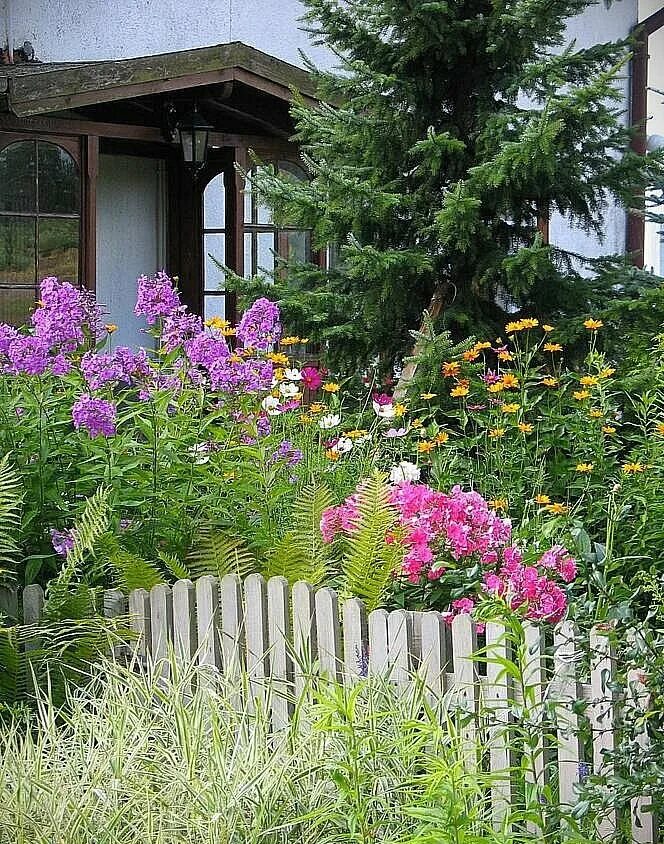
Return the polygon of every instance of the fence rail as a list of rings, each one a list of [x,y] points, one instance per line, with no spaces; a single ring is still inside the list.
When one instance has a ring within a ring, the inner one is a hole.
[[[104,592],[103,613],[110,618],[126,616],[133,635],[131,643],[117,646],[118,652],[131,650],[138,659],[160,661],[167,672],[170,653],[187,666],[195,659],[214,683],[248,678],[248,705],[268,707],[275,731],[289,724],[294,699],[307,687],[313,671],[349,685],[364,676],[384,676],[404,688],[418,677],[432,703],[443,701],[468,715],[464,723],[470,741],[481,729],[488,748],[488,769],[503,773],[512,767],[509,736],[511,703],[522,696],[499,661],[511,655],[503,626],[489,622],[483,635],[485,648],[495,658],[479,659],[476,627],[468,615],[458,615],[448,627],[440,613],[379,609],[367,614],[359,598],[340,600],[334,589],[298,582],[291,588],[284,578],[252,574],[243,581],[235,575],[176,581],[172,588],[164,584],[132,591],[127,598],[119,589]],[[554,628],[552,642],[546,642],[539,626],[524,624],[526,646],[522,673],[532,707],[554,712],[554,723],[541,728],[530,781],[535,788],[543,786],[553,767],[557,770],[557,788],[561,804],[575,804],[575,787],[586,771],[607,772],[609,763],[603,754],[616,743],[617,706],[611,681],[616,667],[608,638],[600,628],[592,630],[588,658],[576,650],[573,624],[565,620]],[[655,821],[644,799],[635,799],[631,808],[631,840],[639,844],[655,844]],[[24,623],[38,623],[44,601],[41,586],[28,586],[22,595]],[[511,797],[510,775],[492,784],[492,812],[497,826]],[[615,812],[607,812],[597,830],[603,840],[613,840],[620,821]],[[581,735],[589,734],[593,741],[585,747]],[[580,715],[577,701],[585,701],[585,711]],[[546,743],[552,728],[557,741]],[[491,713],[489,722],[479,717]]]

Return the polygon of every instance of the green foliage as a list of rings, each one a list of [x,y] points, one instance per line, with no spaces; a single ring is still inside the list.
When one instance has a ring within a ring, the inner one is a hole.
[[[588,261],[554,244],[542,243],[537,219],[561,213],[578,229],[602,236],[607,199],[627,207],[639,206],[638,187],[661,183],[661,156],[638,157],[630,148],[631,135],[622,118],[622,81],[629,55],[627,43],[605,43],[582,49],[565,41],[567,20],[593,6],[595,0],[518,0],[509,4],[486,1],[453,4],[414,0],[372,0],[341,4],[331,0],[307,0],[306,24],[316,39],[339,55],[339,72],[314,72],[323,103],[315,107],[295,99],[296,134],[311,181],[298,183],[263,166],[249,176],[253,186],[273,208],[276,220],[312,231],[316,247],[336,244],[337,254],[327,270],[290,261],[279,268],[274,281],[231,279],[235,287],[253,294],[270,289],[294,330],[327,344],[334,365],[358,367],[377,358],[380,369],[390,371],[408,350],[409,335],[434,297],[444,304],[438,321],[456,337],[497,332],[510,313],[523,312],[557,320],[587,312],[615,293],[627,307],[637,294],[615,285],[630,276],[626,266]]]
[[[14,567],[17,562],[20,551],[17,539],[17,532],[16,528],[21,519],[22,490],[20,475],[11,463],[9,454],[0,459],[0,585],[12,585],[14,581]]]

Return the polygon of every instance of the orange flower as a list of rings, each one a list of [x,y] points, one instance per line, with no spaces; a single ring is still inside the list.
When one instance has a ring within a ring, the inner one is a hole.
[[[595,331],[603,327],[603,322],[600,320],[590,318],[585,320],[583,324],[585,328],[591,331]]]
[[[452,377],[458,375],[461,370],[461,366],[459,362],[453,361],[455,362],[447,362],[443,364],[442,369],[442,373],[444,377]]]
[[[281,339],[280,341],[280,345],[285,346],[291,346],[299,344],[301,342],[299,337],[295,336],[289,336]]]
[[[488,501],[489,506],[495,510],[499,510],[506,511],[508,507],[508,502],[507,498],[503,497],[499,497]]]
[[[522,330],[523,328],[521,321],[513,321],[507,323],[505,327],[506,333],[510,334]]]
[[[339,452],[333,449],[328,449],[325,453],[325,457],[329,460],[334,462],[339,460]]]
[[[519,387],[519,379],[512,373],[505,373],[502,377],[501,381],[503,385],[507,389],[513,389]]]
[[[279,366],[287,366],[289,362],[288,356],[283,353],[279,352],[271,352],[266,356],[268,360]]]
[[[513,414],[518,412],[521,406],[517,403],[508,403],[502,405],[500,409],[503,413],[508,414]]]
[[[555,343],[545,343],[543,347],[544,351],[553,353],[556,352],[562,352],[563,348],[561,344]]]
[[[587,474],[592,472],[594,468],[594,464],[592,463],[581,462],[576,465],[575,471],[582,474]]]
[[[518,428],[521,433],[528,434],[532,433],[534,429],[533,424],[521,422],[518,424]]]
[[[535,503],[539,505],[547,505],[551,503],[550,497],[546,494],[537,494],[534,499]]]
[[[449,434],[443,431],[438,433],[435,438],[435,442],[440,445],[448,442],[449,438]]]
[[[507,430],[503,427],[497,427],[489,430],[489,437],[493,439],[502,438],[505,434]]]
[[[558,381],[556,378],[548,376],[543,378],[541,382],[543,386],[550,388],[556,387],[558,385]]]
[[[212,328],[216,329],[221,330],[229,328],[231,324],[229,321],[222,318],[218,316],[215,316],[210,318],[205,321],[205,325]]]
[[[539,323],[538,319],[532,318],[525,318],[520,321],[523,329],[528,330],[537,327]]]
[[[584,376],[580,378],[580,384],[584,386],[596,386],[599,382],[597,376]]]
[[[450,395],[455,398],[467,396],[469,392],[468,386],[458,385],[451,390]]]
[[[590,394],[588,390],[582,390],[580,391],[575,391],[573,394],[573,398],[578,401],[582,401],[588,398]]]
[[[324,384],[323,384],[321,389],[325,392],[330,393],[330,394],[339,392],[340,387],[339,383],[329,382]]]
[[[559,502],[555,502],[545,506],[545,509],[549,512],[554,515],[563,515],[569,512],[569,508],[565,505]]]
[[[105,328],[109,335],[114,333],[118,330],[118,326],[115,324],[110,324],[110,323],[105,325]]]
[[[491,343],[486,341],[480,341],[474,344],[473,349],[478,352],[491,348]]]
[[[436,443],[431,441],[425,441],[420,441],[417,445],[417,451],[422,454],[426,454],[434,450]]]
[[[316,414],[323,412],[326,408],[325,404],[319,403],[312,403],[309,409],[311,413]]]
[[[462,356],[465,361],[471,362],[476,360],[479,356],[479,352],[475,351],[473,348],[464,352]]]
[[[228,327],[221,330],[221,334],[226,337],[231,336],[235,336],[236,334],[236,330],[237,329]]]
[[[646,466],[640,462],[628,462],[623,465],[622,469],[623,473],[627,474],[631,474],[644,473]]]
[[[514,359],[512,353],[506,350],[502,350],[497,353],[498,360],[503,361],[511,361]]]
[[[664,422],[661,422],[656,424],[656,430],[655,428],[656,433],[660,436],[664,436]]]

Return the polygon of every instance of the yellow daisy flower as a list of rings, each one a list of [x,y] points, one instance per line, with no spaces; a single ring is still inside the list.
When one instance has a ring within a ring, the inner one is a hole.
[[[583,324],[585,328],[591,331],[596,331],[603,327],[603,322],[600,320],[590,318],[585,320]]]
[[[493,439],[502,438],[505,434],[507,430],[503,427],[496,427],[489,430],[489,437]]]
[[[460,385],[453,388],[450,393],[451,397],[455,397],[454,398],[467,396],[469,392],[469,387]]]
[[[332,394],[339,392],[340,388],[340,384],[333,382],[329,382],[324,384],[323,384],[321,389],[325,392]]]
[[[573,392],[573,398],[578,401],[582,401],[588,398],[590,394],[588,390],[581,390]]]
[[[534,502],[539,505],[547,505],[551,503],[550,495],[544,494],[539,494],[534,497]]]
[[[646,466],[640,462],[626,462],[622,467],[623,473],[627,474],[631,474],[644,473]]]
[[[518,412],[521,406],[517,403],[508,403],[502,405],[500,409],[504,413],[509,414],[513,414]]]
[[[592,472],[594,468],[594,464],[592,463],[581,462],[576,465],[575,471],[582,474],[587,474]]]

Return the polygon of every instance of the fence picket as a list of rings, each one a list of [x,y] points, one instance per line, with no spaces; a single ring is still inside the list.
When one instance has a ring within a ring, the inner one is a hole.
[[[440,613],[432,611],[422,613],[421,621],[421,657],[420,674],[426,686],[428,700],[430,705],[435,707],[442,698],[445,690],[445,672],[446,668],[445,651],[445,637],[444,622]]]
[[[655,825],[651,806],[642,795],[631,800],[631,831],[633,844],[652,844],[655,840]],[[628,683],[635,697],[639,709],[645,712],[647,708],[649,694],[640,671],[633,670],[628,673]],[[645,750],[648,744],[647,730],[644,723],[643,728],[637,739],[638,744]]]
[[[219,583],[217,577],[210,575],[205,575],[197,580],[195,585],[196,597],[196,617],[198,648],[198,664],[206,667],[201,677],[202,682],[213,683],[215,675],[221,667],[220,646],[218,635],[219,625]]]
[[[388,661],[390,669],[390,677],[398,686],[403,686],[411,681],[411,656],[413,649],[412,643],[413,635],[411,614],[405,610],[393,610],[388,617]]]
[[[188,579],[181,579],[174,584],[172,596],[173,602],[173,637],[175,657],[179,664],[186,670],[191,663],[197,650],[196,586]]]
[[[141,588],[132,591],[129,595],[129,621],[130,629],[136,638],[134,645],[134,655],[145,664],[151,652],[152,644],[150,598],[149,592]]]
[[[173,618],[172,592],[169,586],[165,584],[157,584],[152,589],[150,593],[151,627],[152,641],[151,653],[155,661],[161,663],[161,672],[163,677],[169,677],[170,669],[168,661],[169,653],[169,646],[172,642]]]
[[[610,686],[614,670],[614,653],[606,630],[596,627],[591,630],[590,639],[591,667],[591,693],[592,701],[589,710],[593,739],[593,767],[596,774],[610,775],[614,769],[612,763],[605,757],[605,753],[615,750],[614,707],[613,693]],[[615,835],[617,827],[617,814],[615,808],[610,808],[598,823],[597,830],[599,837],[608,839]]]
[[[344,666],[345,670],[344,678],[347,683],[352,683],[359,677],[366,676],[368,668],[368,625],[366,611],[364,604],[360,599],[350,598],[345,601],[343,607],[343,632]]]
[[[544,714],[543,706],[545,683],[543,660],[544,652],[544,645],[541,627],[529,622],[524,622],[525,652],[525,663],[523,667],[524,697],[524,707],[531,710],[530,723],[535,725],[536,739],[534,746],[529,749],[531,755],[526,766],[526,781],[530,786],[529,805],[539,805],[539,791],[544,786],[545,770],[544,726],[543,722]],[[534,836],[541,834],[540,824],[530,820],[526,824],[527,830]]]
[[[292,703],[290,699],[290,690],[293,674],[292,662],[289,645],[290,640],[289,585],[285,577],[272,577],[267,583],[270,680],[272,725],[275,732],[288,727],[292,710]]]
[[[315,599],[316,624],[318,644],[318,656],[321,673],[336,681],[340,681],[342,659],[340,630],[337,593],[332,588],[324,587],[316,592]]]
[[[104,590],[103,597],[103,613],[104,617],[111,620],[122,617],[126,613],[127,601],[125,594],[119,589]],[[125,644],[117,639],[112,646],[112,652],[115,658],[120,658],[125,654],[127,649]]]
[[[260,710],[264,711],[267,698],[267,679],[269,675],[268,659],[269,645],[267,606],[267,585],[264,577],[259,574],[252,574],[246,578],[244,587],[245,591],[245,628],[247,671],[249,682],[249,694],[248,705],[250,711]]]
[[[382,609],[378,609],[371,612],[368,619],[369,651],[369,660],[368,671],[370,676],[387,676],[389,671],[388,650],[388,613]]]
[[[579,699],[579,685],[577,681],[575,662],[576,655],[575,642],[575,629],[573,623],[565,621],[560,623],[554,631],[554,675],[553,684],[555,689],[557,738],[557,744],[559,779],[559,800],[562,805],[574,806],[577,800],[575,786],[580,780],[581,745],[578,734],[579,720],[573,709],[573,703]]]
[[[473,656],[476,650],[476,637],[474,623],[469,614],[463,613],[454,617],[452,624],[452,644],[456,698],[457,705],[463,716],[463,721],[461,729],[467,766],[471,769],[477,765],[476,753],[477,749],[476,742],[477,733],[475,717],[477,709],[478,697],[478,688],[475,675],[475,667]]]
[[[315,607],[315,591],[312,585],[303,581],[299,581],[294,584],[292,591],[293,636],[294,663],[294,687],[296,699],[303,693],[308,684],[312,669],[317,656],[317,641]]]
[[[509,704],[512,694],[510,677],[503,663],[511,657],[506,628],[501,624],[489,622],[486,627],[487,680],[485,688],[484,704],[490,714],[490,723],[488,728],[489,746],[489,766],[494,778],[491,783],[491,813],[494,829],[501,830],[512,799],[512,783],[511,770],[513,762],[510,749],[509,718]]]

